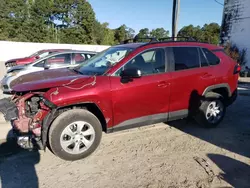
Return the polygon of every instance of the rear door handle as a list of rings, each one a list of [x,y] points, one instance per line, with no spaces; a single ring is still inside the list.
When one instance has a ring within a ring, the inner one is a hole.
[[[200,77],[203,78],[208,78],[212,77],[212,74],[206,73]]]
[[[164,88],[168,86],[169,85],[168,82],[164,81],[158,82],[158,85],[156,86]]]

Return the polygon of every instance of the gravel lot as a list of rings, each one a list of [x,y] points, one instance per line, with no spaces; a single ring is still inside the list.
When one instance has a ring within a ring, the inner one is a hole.
[[[250,93],[247,87],[241,93],[235,104],[230,107],[224,120],[217,129],[208,129],[201,128],[195,123],[184,120],[169,123],[169,125],[163,123],[111,134],[103,136],[102,142],[98,150],[89,157],[80,161],[72,162],[65,162],[54,156],[48,150],[45,152],[34,152],[25,151],[15,148],[10,142],[0,145],[0,187],[5,188],[23,187],[28,188],[42,187],[46,188],[65,187],[82,187],[90,188],[94,187],[98,188],[115,187],[119,188],[124,187],[132,188],[145,187],[154,188],[167,187],[171,188],[194,187],[208,187],[215,188],[238,187],[240,188],[249,187],[250,183],[250,120],[249,115]]]

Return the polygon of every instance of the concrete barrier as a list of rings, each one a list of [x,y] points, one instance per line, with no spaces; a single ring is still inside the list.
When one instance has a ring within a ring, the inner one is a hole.
[[[6,61],[10,59],[24,57],[30,56],[32,54],[40,50],[45,49],[64,49],[83,50],[94,51],[99,52],[109,47],[110,46],[100,45],[87,45],[83,44],[83,45],[69,44],[65,44],[45,43],[36,43],[20,42],[0,41],[0,61]]]

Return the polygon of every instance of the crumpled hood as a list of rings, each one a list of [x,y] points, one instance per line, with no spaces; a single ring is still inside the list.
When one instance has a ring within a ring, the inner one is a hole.
[[[61,69],[57,69],[47,70],[31,73],[21,76],[15,80],[11,82],[11,87],[14,91],[18,92],[31,91],[56,87],[59,87],[65,85],[69,85],[82,83],[89,79],[90,78],[89,76],[85,76],[77,73],[72,70],[65,68]]]

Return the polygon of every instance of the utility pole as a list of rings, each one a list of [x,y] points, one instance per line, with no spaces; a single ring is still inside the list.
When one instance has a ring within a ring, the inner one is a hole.
[[[177,34],[178,27],[179,15],[180,4],[180,0],[173,0],[173,4],[172,19],[172,36],[174,40],[176,40]]]

